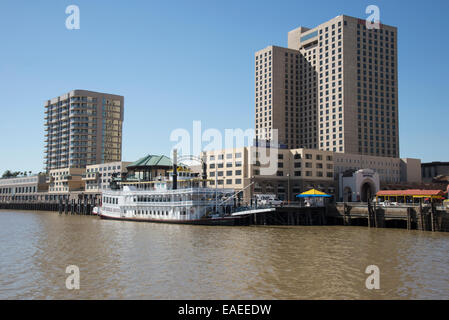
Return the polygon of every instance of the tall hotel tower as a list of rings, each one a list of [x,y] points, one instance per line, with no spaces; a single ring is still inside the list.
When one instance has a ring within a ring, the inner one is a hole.
[[[87,165],[120,161],[122,152],[122,129],[124,105],[124,96],[115,95],[81,90],[76,90],[52,99],[45,102],[45,145],[45,164],[46,170],[65,168],[83,168]]]
[[[255,53],[255,128],[258,139],[270,140],[273,128],[278,130],[278,142],[290,148],[308,148],[356,154],[390,157],[399,157],[398,117],[397,28],[381,24],[379,29],[367,29],[365,20],[341,15],[312,29],[300,27],[288,33],[288,48],[270,46]]]

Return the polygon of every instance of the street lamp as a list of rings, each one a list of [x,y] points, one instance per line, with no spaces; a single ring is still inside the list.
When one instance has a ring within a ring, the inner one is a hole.
[[[251,180],[250,197],[250,203],[251,207],[253,206],[254,198],[254,191],[255,193],[254,186],[254,180],[255,176],[253,175],[251,176]]]

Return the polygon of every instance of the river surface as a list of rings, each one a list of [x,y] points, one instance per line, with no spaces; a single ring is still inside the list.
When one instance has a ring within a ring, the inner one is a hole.
[[[449,233],[437,233],[391,229],[372,229],[361,227],[211,227],[112,221],[104,221],[92,216],[60,216],[54,212],[40,212],[0,211],[0,299],[449,299]],[[364,284],[368,276],[365,272],[368,265],[377,265],[380,271],[380,290],[368,290]],[[77,265],[80,271],[80,290],[66,289],[66,268],[70,265]]]

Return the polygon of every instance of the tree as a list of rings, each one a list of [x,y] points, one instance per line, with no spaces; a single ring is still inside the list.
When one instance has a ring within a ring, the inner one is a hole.
[[[2,178],[11,178],[21,176],[25,176],[25,177],[29,175],[31,176],[32,175],[32,171],[22,171],[24,172],[18,171],[12,172],[11,170],[7,170],[3,173]]]
[[[9,178],[13,177],[13,173],[9,170],[7,170],[3,173],[2,178]]]

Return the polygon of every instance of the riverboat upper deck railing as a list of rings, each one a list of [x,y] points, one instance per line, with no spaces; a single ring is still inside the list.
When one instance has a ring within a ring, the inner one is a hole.
[[[216,194],[214,193],[223,194],[233,194],[235,189],[226,189],[220,188],[216,189],[212,188],[184,188],[175,190],[169,189],[157,189],[149,190],[151,189],[144,190],[140,189],[128,190],[107,190],[103,192],[104,196],[106,194],[115,196],[120,195],[167,195],[190,194]]]

